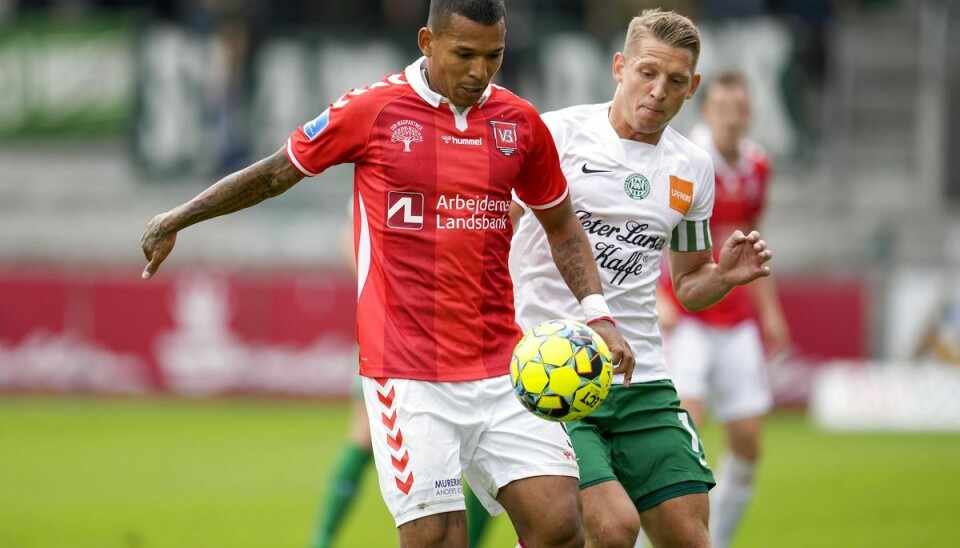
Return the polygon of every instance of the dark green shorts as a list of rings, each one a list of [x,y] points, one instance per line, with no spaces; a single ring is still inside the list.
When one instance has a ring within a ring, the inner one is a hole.
[[[608,396],[596,411],[586,418],[566,425],[579,461],[581,489],[608,481],[620,481],[640,513],[670,499],[693,493],[705,493],[716,484],[706,460],[704,451],[695,427],[686,412],[679,406],[680,402],[672,382],[667,380],[631,385],[628,389],[620,385],[613,385]]]

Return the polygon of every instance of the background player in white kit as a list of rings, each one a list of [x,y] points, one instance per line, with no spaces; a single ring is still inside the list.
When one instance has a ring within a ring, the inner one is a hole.
[[[587,546],[633,546],[641,524],[655,546],[709,546],[707,491],[714,483],[693,423],[681,408],[663,357],[654,300],[661,255],[668,244],[676,291],[685,306],[696,311],[716,303],[733,287],[770,274],[766,263],[772,256],[757,232],[736,233],[724,242],[717,264],[712,258],[709,225],[714,196],[713,172],[709,156],[667,125],[698,87],[699,77],[695,70],[700,48],[699,33],[689,19],[671,12],[649,9],[631,21],[623,51],[613,57],[613,76],[619,85],[611,103],[577,106],[543,115],[556,143],[576,213],[589,237],[611,311],[638,359],[631,379],[618,375],[604,404],[590,416],[569,426],[580,469]],[[510,259],[519,324],[525,329],[551,317],[579,317],[580,311],[551,260],[545,235],[517,198],[512,209],[515,231]]]
[[[765,370],[764,342],[767,355],[773,357],[785,351],[789,344],[789,333],[772,278],[765,278],[744,288],[735,289],[715,307],[693,314],[682,311],[668,286],[657,299],[661,325],[666,337],[667,361],[683,406],[697,423],[702,425],[708,408],[715,418],[724,424],[728,450],[719,460],[716,488],[712,494],[710,529],[715,548],[729,546],[754,492],[755,472],[760,453],[761,420],[773,404]],[[747,138],[751,117],[748,80],[740,73],[725,72],[715,76],[702,90],[702,121],[691,133],[691,140],[704,148],[712,158],[716,180],[714,212],[710,222],[714,239],[724,238],[736,230],[749,231],[757,228],[763,212],[771,170],[770,159],[758,144]]]

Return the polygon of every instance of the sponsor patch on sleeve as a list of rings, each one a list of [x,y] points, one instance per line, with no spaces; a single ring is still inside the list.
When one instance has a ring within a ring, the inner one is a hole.
[[[671,174],[670,179],[670,197],[669,202],[670,208],[675,210],[684,215],[687,214],[692,204],[693,194],[693,183],[675,176]]]
[[[329,109],[327,109],[315,119],[303,125],[303,133],[307,136],[309,140],[313,140],[318,135],[327,127],[329,120]]]

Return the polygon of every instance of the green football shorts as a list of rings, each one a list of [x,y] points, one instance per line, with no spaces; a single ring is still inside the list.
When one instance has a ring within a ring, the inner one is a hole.
[[[590,416],[567,425],[580,467],[580,489],[608,481],[620,481],[640,513],[667,500],[692,493],[705,493],[716,484],[706,460],[700,438],[688,414],[679,406],[680,402],[673,384],[669,379],[645,383],[632,384],[628,389],[620,385],[612,386],[606,399]]]

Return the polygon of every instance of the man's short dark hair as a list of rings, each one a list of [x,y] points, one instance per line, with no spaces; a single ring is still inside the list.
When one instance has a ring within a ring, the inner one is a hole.
[[[454,14],[460,15],[485,26],[491,26],[505,19],[506,12],[503,0],[431,0],[427,25],[430,29],[439,34],[446,28]]]

